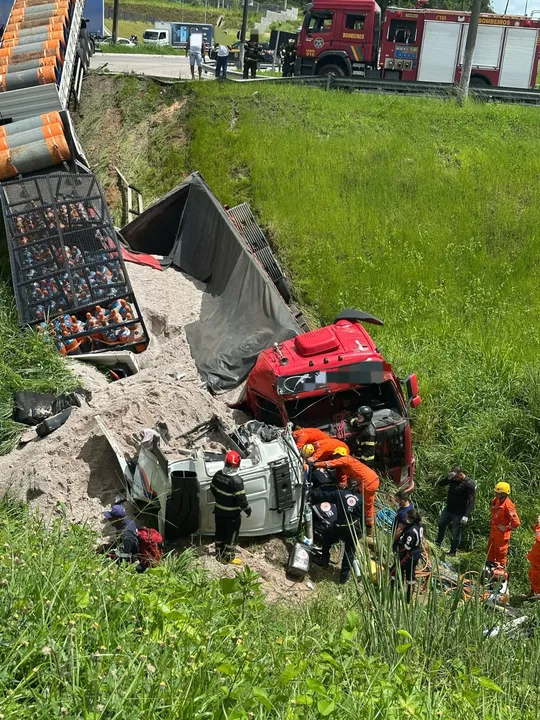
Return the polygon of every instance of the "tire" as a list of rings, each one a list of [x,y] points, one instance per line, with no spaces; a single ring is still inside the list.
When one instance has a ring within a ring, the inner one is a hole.
[[[337,77],[345,77],[345,72],[341,66],[336,64],[328,64],[323,66],[320,70],[318,70],[317,74],[322,76],[333,75]]]
[[[473,75],[472,74],[470,81],[470,86],[475,87],[490,87],[491,85],[487,79],[481,76]]]

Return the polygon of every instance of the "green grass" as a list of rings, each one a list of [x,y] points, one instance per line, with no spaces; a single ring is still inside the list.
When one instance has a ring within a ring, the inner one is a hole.
[[[400,591],[391,594],[386,583],[378,590],[366,580],[356,589],[351,581],[342,599],[336,596],[334,585],[323,586],[317,599],[299,608],[269,605],[263,601],[255,575],[246,567],[235,579],[212,580],[194,566],[191,553],[168,557],[160,567],[138,576],[132,567],[118,567],[93,552],[94,536],[82,526],[69,526],[60,519],[48,530],[23,508],[4,502],[0,507],[0,583],[3,599],[0,609],[0,712],[6,720],[45,718],[122,719],[228,718],[232,720],[318,718],[455,718],[464,713],[480,718],[537,718],[539,650],[537,639],[525,637],[484,640],[483,629],[501,623],[500,614],[483,608],[476,600],[459,606],[458,598],[429,591],[426,603],[416,603],[410,612]]]

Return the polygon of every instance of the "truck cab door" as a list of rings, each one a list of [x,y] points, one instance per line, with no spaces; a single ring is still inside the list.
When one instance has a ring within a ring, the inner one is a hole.
[[[336,13],[332,11],[320,10],[310,12],[306,17],[305,22],[305,56],[309,58],[318,58],[321,54],[333,49],[334,33],[334,22]]]
[[[334,44],[334,48],[345,52],[353,64],[370,64],[372,59],[373,51],[373,16],[365,12],[350,10],[344,10],[340,15],[339,21],[339,26],[336,30],[336,40]]]

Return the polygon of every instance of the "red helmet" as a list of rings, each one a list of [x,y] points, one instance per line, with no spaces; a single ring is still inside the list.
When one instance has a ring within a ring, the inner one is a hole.
[[[231,450],[226,453],[225,458],[225,464],[236,468],[240,466],[241,459],[239,453],[233,450]]]

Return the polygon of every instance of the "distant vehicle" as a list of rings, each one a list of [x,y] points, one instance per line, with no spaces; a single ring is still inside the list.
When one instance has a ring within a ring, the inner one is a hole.
[[[143,44],[151,44],[165,46],[170,46],[170,35],[168,30],[164,30],[146,29],[143,34]]]
[[[176,48],[185,48],[191,33],[202,33],[207,49],[213,46],[213,26],[209,24],[181,23],[175,23],[156,21],[154,28],[147,28],[143,34],[143,43],[165,46],[169,45]]]
[[[119,45],[131,47],[136,47],[136,43],[130,39],[121,37],[118,37],[116,44]],[[111,36],[106,38],[98,42],[98,47],[102,47],[104,45],[113,45],[113,40]]]

